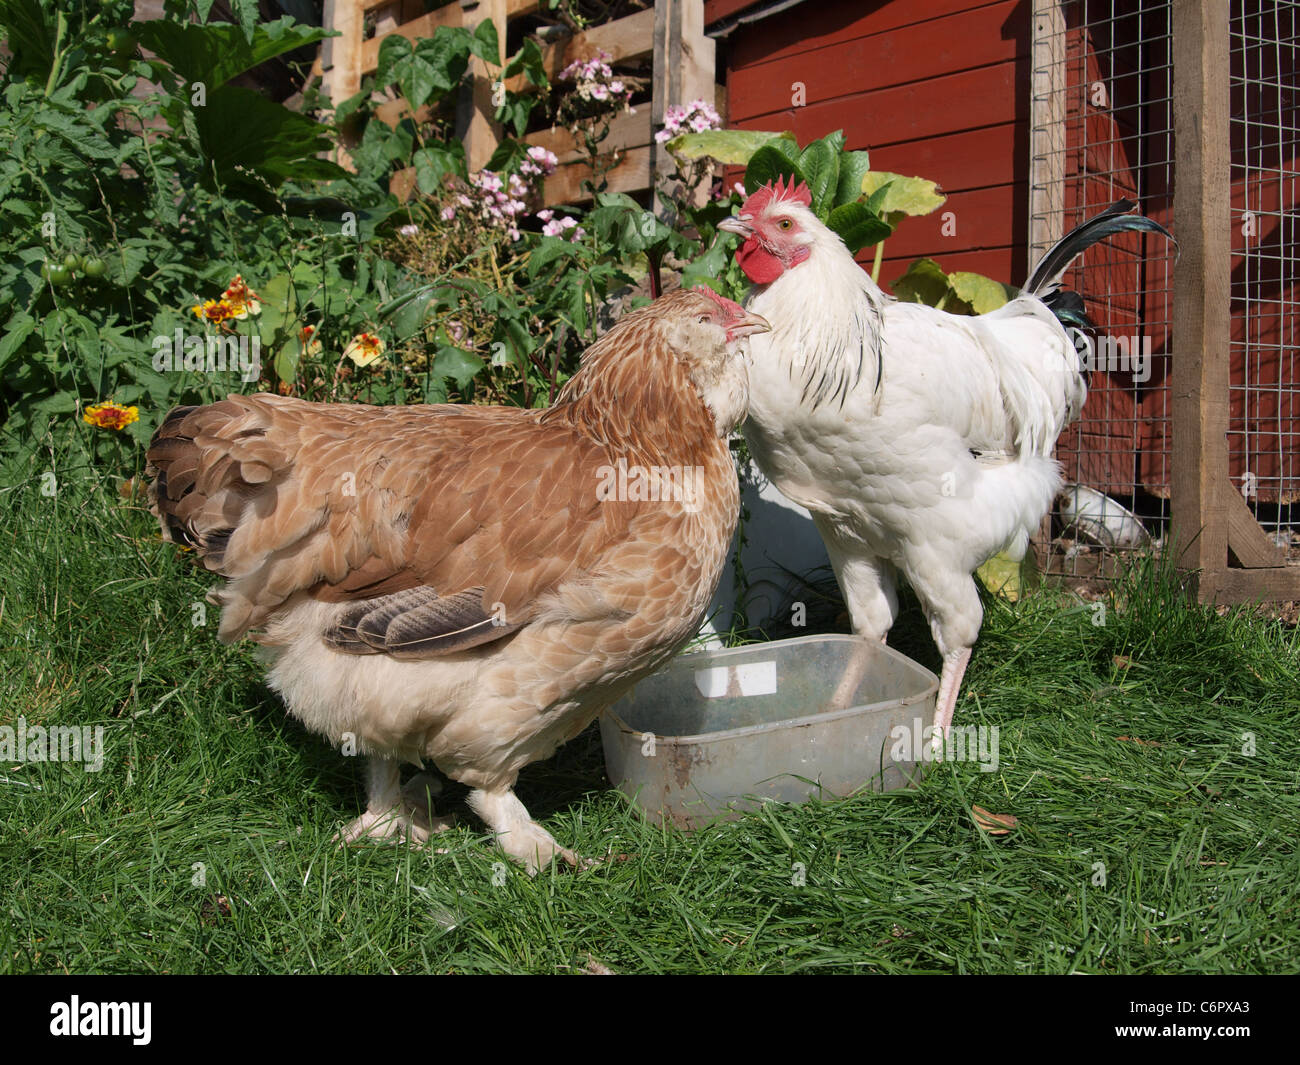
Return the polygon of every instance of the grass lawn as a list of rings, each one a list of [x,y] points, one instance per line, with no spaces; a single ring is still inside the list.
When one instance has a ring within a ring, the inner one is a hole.
[[[87,470],[63,470],[58,496],[42,496],[39,477],[0,494],[0,724],[104,726],[105,762],[98,773],[71,763],[0,761],[0,972],[584,972],[760,972],[1203,973],[1300,971],[1300,635],[1285,623],[1190,606],[1155,566],[1144,566],[1099,610],[1068,593],[1043,590],[1016,606],[991,602],[956,721],[1000,728],[1000,769],[984,774],[973,761],[935,766],[919,789],[788,808],[780,805],[691,835],[649,826],[606,782],[596,729],[522,775],[519,796],[562,843],[610,861],[577,873],[555,869],[531,879],[504,859],[453,785],[439,803],[463,815],[430,849],[375,845],[339,850],[330,837],[363,806],[363,768],[304,731],[262,685],[252,647],[217,644],[215,607],[196,617],[211,578],[159,538],[146,512]],[[933,668],[936,654],[913,609],[890,642]],[[972,805],[1019,819],[1008,835],[987,835],[972,820]]]

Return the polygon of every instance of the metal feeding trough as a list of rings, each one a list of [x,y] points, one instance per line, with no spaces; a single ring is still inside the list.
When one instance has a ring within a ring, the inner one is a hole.
[[[649,814],[691,829],[771,800],[799,803],[810,797],[842,797],[867,786],[882,791],[905,786],[919,777],[923,759],[922,738],[933,721],[938,680],[932,673],[895,650],[860,637],[831,635],[807,637],[683,655],[641,683],[600,719],[608,778]]]

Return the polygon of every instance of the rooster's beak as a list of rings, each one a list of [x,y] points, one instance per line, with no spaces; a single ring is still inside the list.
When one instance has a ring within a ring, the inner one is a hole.
[[[741,317],[728,326],[728,334],[733,337],[745,337],[755,333],[769,332],[771,328],[770,323],[763,317],[752,312],[745,312]]]
[[[722,220],[718,224],[718,229],[736,234],[746,239],[753,234],[753,228],[750,223],[736,216],[732,216]]]

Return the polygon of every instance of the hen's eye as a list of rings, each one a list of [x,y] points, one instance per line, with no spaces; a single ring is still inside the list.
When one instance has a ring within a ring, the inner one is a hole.
[[[793,222],[789,219],[782,219],[779,223],[779,228],[784,231],[791,229]]]
[[[698,320],[700,324],[707,324],[710,320],[710,315],[701,315]]]

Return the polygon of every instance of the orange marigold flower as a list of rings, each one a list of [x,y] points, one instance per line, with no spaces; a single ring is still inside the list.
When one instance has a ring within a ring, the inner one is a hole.
[[[211,324],[220,324],[232,317],[243,317],[234,313],[234,309],[226,300],[209,300],[199,305],[195,305],[192,309],[196,316]]]
[[[251,289],[238,273],[223,293],[223,300],[232,310],[231,317],[241,319],[259,314],[261,309],[261,300]]]
[[[134,406],[126,407],[108,401],[103,403],[87,407],[83,414],[83,420],[87,423],[99,428],[105,428],[119,431],[128,425],[139,420],[138,408]]]
[[[380,358],[386,349],[384,341],[376,335],[368,333],[361,333],[354,337],[344,351],[344,357],[349,358],[358,366],[364,368]]]

